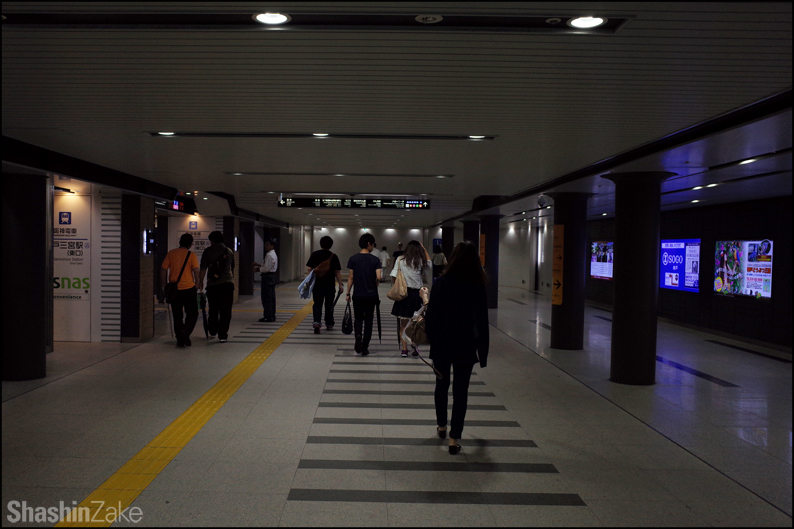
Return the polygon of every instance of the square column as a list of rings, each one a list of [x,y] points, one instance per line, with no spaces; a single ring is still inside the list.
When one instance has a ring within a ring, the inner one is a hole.
[[[47,176],[29,175],[16,175],[3,173],[4,187],[2,197],[2,221],[5,228],[2,232],[3,254],[2,266],[3,278],[3,299],[7,304],[3,313],[2,380],[7,381],[18,381],[38,379],[46,376],[46,353],[51,351],[53,331],[53,255],[52,250],[53,228],[53,189],[51,180]]]
[[[550,346],[555,349],[572,350],[580,350],[584,348],[584,321],[587,245],[586,223],[587,219],[587,200],[592,195],[585,193],[553,193],[548,195],[554,200],[554,255],[553,259],[554,277],[552,286],[551,339]]]
[[[634,385],[655,385],[657,326],[657,310],[659,275],[661,181],[676,174],[667,172],[633,172],[609,174],[602,176],[616,183],[615,230],[615,261],[613,265],[614,301],[612,332],[610,381]]]
[[[499,265],[499,221],[504,215],[480,215],[481,223],[481,231],[480,238],[484,238],[484,248],[480,248],[480,255],[484,257],[484,268],[489,281],[486,285],[487,303],[488,308],[498,308]]]

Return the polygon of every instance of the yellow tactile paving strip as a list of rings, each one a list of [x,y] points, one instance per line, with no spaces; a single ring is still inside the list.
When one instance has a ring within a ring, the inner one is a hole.
[[[55,527],[81,526],[108,526],[115,521],[119,513],[128,508],[132,503],[228,400],[312,311],[313,302],[309,302],[272,335],[236,366],[114,474],[81,502],[73,512],[81,514],[75,522],[67,516],[58,523]]]

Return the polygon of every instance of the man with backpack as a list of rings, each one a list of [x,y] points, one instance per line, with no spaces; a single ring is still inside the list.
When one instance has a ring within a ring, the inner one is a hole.
[[[201,258],[199,280],[199,292],[203,289],[205,274],[207,278],[206,293],[209,307],[208,326],[208,331],[211,336],[217,335],[220,343],[225,343],[228,337],[234,294],[234,270],[235,264],[233,251],[224,245],[224,237],[221,231],[213,231],[208,236],[211,246],[205,249]]]
[[[310,271],[314,271],[315,280],[312,294],[314,303],[313,308],[314,321],[313,326],[315,334],[320,334],[323,304],[325,305],[325,322],[327,330],[332,330],[335,324],[334,315],[334,296],[335,290],[334,278],[338,282],[340,294],[344,291],[341,275],[341,264],[337,256],[329,250],[333,244],[332,237],[325,236],[320,239],[321,249],[312,253],[306,265]]]

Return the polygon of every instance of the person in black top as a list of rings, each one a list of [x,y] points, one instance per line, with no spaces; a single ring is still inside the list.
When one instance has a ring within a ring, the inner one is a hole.
[[[359,240],[360,252],[350,257],[347,266],[349,270],[347,301],[351,301],[351,293],[355,293],[352,298],[354,313],[355,341],[355,351],[364,355],[369,355],[368,347],[371,337],[375,306],[379,304],[378,288],[381,278],[381,260],[370,253],[375,247],[375,237],[369,233],[365,233]]]
[[[218,336],[220,343],[227,342],[234,298],[234,272],[235,264],[233,251],[225,246],[223,233],[219,231],[213,231],[207,236],[212,245],[204,251],[200,262],[199,291],[203,289],[205,274],[207,277],[206,294],[209,307],[208,324],[208,332],[210,336]]]
[[[335,324],[334,315],[334,295],[335,291],[334,278],[338,282],[340,294],[345,291],[341,277],[341,265],[338,257],[330,249],[334,243],[330,236],[325,236],[320,239],[321,249],[312,253],[306,265],[311,270],[315,270],[315,281],[312,293],[314,303],[313,308],[314,321],[313,326],[315,335],[320,333],[323,304],[325,305],[325,322],[327,330],[332,330]]]
[[[468,388],[473,367],[478,361],[482,369],[486,367],[489,348],[489,327],[485,284],[487,280],[481,266],[477,248],[470,241],[463,241],[455,247],[446,269],[433,286],[425,316],[426,333],[431,345],[429,355],[443,378],[436,380],[435,403],[439,437],[445,438],[447,434],[447,411],[450,380],[450,368],[454,364],[453,401],[449,447],[449,453],[455,455],[462,449],[457,441],[461,438],[467,406]],[[422,297],[427,299],[427,291],[422,289]]]

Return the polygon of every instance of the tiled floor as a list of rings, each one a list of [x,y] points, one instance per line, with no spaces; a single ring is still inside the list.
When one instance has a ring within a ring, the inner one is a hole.
[[[643,388],[609,383],[610,312],[587,307],[584,351],[564,351],[549,349],[550,304],[548,297],[503,287],[499,309],[491,310],[491,353],[487,369],[474,368],[461,454],[451,457],[435,434],[432,371],[417,358],[400,358],[386,284],[382,285],[382,342],[374,338],[368,358],[354,353],[352,337],[340,333],[343,299],[337,307],[337,329],[317,336],[306,317],[132,503],[144,515],[138,523],[122,520],[113,525],[175,526],[792,526],[791,362],[778,352],[665,323],[659,323],[657,384]],[[205,340],[199,323],[191,348],[177,349],[168,334],[145,344],[58,344],[48,359],[48,379],[24,383],[3,383],[3,525],[55,525],[51,523],[12,523],[9,501],[27,502],[30,507],[68,505],[83,500],[307,304],[291,284],[278,288],[277,323],[259,323],[258,296],[236,305],[228,344]]]

